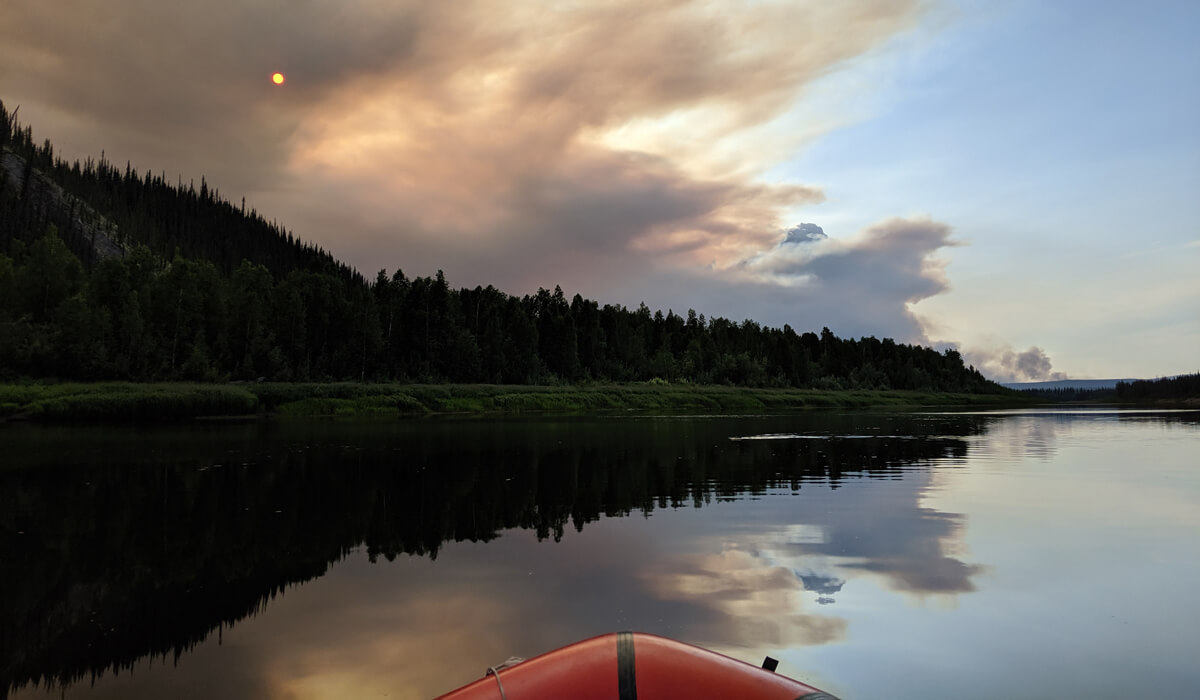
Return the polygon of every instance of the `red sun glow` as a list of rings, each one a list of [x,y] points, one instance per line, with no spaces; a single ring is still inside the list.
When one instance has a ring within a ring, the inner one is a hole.
[[[271,77],[272,82],[276,85],[280,85],[285,84],[286,78],[283,74],[279,72],[275,72]]]

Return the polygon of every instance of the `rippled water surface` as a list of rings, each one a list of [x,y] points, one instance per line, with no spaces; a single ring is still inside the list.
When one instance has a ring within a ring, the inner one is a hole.
[[[355,423],[293,422],[150,428],[0,426],[0,695],[18,698],[429,698],[465,683],[511,655],[528,657],[591,635],[629,628],[674,637],[757,663],[768,654],[781,660],[779,671],[848,698],[1200,697],[1200,413],[1048,410],[975,413],[805,413],[783,416],[546,418]]]

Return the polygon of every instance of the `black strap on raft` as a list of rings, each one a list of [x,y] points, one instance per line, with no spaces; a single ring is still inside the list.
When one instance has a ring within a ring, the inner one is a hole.
[[[766,656],[762,664],[762,668],[770,672],[775,672],[778,666],[779,661],[769,656]]]
[[[617,633],[617,664],[619,700],[636,700],[637,696],[635,665],[635,659],[634,640],[632,632],[625,631]]]

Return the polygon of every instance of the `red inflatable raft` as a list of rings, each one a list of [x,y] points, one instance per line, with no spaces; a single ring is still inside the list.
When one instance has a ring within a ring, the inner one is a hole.
[[[749,700],[837,700],[832,696],[798,681],[708,650],[650,634],[621,632],[584,640],[515,664],[488,670],[486,677],[443,696],[437,700],[534,700],[569,698],[573,700],[658,700],[666,698],[737,698]],[[775,661],[768,659],[766,666],[773,667]]]

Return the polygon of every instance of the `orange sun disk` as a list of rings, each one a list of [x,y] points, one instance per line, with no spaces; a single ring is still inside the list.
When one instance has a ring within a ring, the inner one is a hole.
[[[272,82],[277,85],[282,85],[286,81],[286,77],[280,72],[275,72],[271,77]]]

